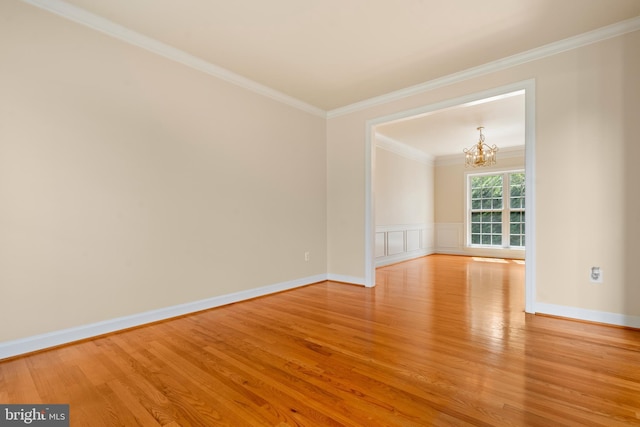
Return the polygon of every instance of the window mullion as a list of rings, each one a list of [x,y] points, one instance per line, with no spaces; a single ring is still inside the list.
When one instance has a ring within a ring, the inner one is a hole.
[[[502,246],[505,248],[509,247],[510,243],[510,188],[509,173],[503,173],[503,184],[502,225]]]

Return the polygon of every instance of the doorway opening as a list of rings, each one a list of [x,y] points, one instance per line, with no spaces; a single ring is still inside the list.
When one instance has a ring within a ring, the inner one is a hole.
[[[370,287],[375,286],[375,234],[376,230],[374,196],[376,187],[374,176],[376,144],[376,128],[382,125],[397,122],[431,114],[444,110],[465,105],[472,105],[482,103],[488,100],[506,96],[518,92],[524,92],[524,125],[525,181],[526,190],[525,199],[527,210],[525,221],[525,311],[529,313],[535,313],[535,179],[535,80],[528,80],[427,105],[413,109],[399,112],[367,121],[366,126],[366,136],[367,140],[365,157],[366,163],[365,180],[365,286]]]

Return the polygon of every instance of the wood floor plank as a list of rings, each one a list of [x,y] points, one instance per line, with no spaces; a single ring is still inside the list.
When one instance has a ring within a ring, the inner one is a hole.
[[[18,358],[0,364],[0,376],[3,380],[3,388],[1,393],[4,397],[2,403],[33,403],[37,404],[43,402],[38,388],[34,381],[28,366],[29,358]]]
[[[518,261],[435,255],[378,269],[375,289],[327,282],[214,309],[6,361],[0,361],[0,403],[70,403],[73,426],[125,425],[158,426],[403,426],[640,426],[640,331],[524,313],[524,264]]]

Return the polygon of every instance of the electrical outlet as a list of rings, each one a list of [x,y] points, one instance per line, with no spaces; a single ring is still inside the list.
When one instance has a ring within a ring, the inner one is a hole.
[[[304,259],[305,261],[309,261],[310,259],[310,254],[308,251],[304,253]]]
[[[590,281],[593,283],[603,283],[603,271],[601,267],[600,267],[595,266],[590,269]]]

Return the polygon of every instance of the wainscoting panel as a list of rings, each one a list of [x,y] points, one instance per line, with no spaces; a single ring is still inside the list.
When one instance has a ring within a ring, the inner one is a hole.
[[[434,237],[433,225],[429,224],[403,224],[399,225],[386,225],[376,227],[375,240],[376,266],[382,266],[415,258],[434,253],[433,246]]]
[[[394,255],[405,252],[405,231],[388,231],[387,234],[387,248],[386,255]]]
[[[423,234],[423,230],[406,230],[406,251],[409,252],[418,250],[422,248],[422,244],[421,234]]]
[[[465,245],[465,227],[463,223],[435,223],[435,253],[471,256],[493,257],[519,259],[524,259],[525,251],[521,249],[488,248],[484,247],[469,247]]]
[[[376,232],[375,235],[375,256],[376,258],[385,256],[386,252],[386,233],[382,232]]]

